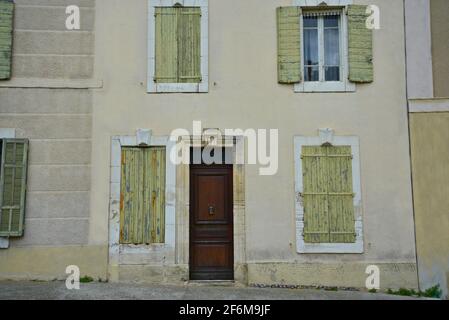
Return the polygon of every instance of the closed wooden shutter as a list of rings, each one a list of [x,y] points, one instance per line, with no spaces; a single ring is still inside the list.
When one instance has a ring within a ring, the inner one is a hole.
[[[279,7],[277,10],[277,21],[278,43],[278,82],[284,84],[297,83],[301,81],[301,36],[300,23],[301,7]]]
[[[368,17],[366,5],[350,5],[348,8],[348,40],[349,46],[348,50],[349,58],[349,80],[358,83],[368,83],[373,82],[374,78],[373,63],[373,39],[372,30],[366,27],[366,22]]]
[[[185,83],[197,83],[201,82],[201,8],[179,8],[180,12],[178,23],[178,53],[179,77],[178,82]]]
[[[145,226],[149,226],[151,227],[144,230],[150,230],[150,234],[144,234],[144,242],[157,243],[165,243],[165,181],[166,155],[165,148],[161,147],[157,148],[144,149],[144,155],[145,166],[144,181],[144,210],[146,219]]]
[[[201,82],[201,8],[197,7],[158,7],[155,12],[156,58],[155,81],[159,83],[197,83]]]
[[[28,140],[16,139],[4,139],[2,143],[2,150],[0,186],[0,236],[15,237],[23,236],[24,226],[25,205],[27,170],[28,146]]]
[[[312,243],[326,243],[330,241],[329,232],[328,192],[328,167],[326,153],[323,147],[308,146],[302,148],[303,179],[304,193],[303,191],[304,207],[304,236],[305,242]]]
[[[308,243],[351,243],[355,242],[355,234],[352,177],[352,162],[351,147],[347,146],[304,146],[302,150],[303,180],[304,226],[304,240]]]
[[[0,0],[0,80],[10,79],[11,75],[11,68],[12,50],[13,28],[13,21],[14,3],[10,0]]]
[[[327,158],[329,174],[328,177],[328,199],[330,224],[330,243],[351,243],[355,242],[355,231],[354,210],[353,199],[354,201],[352,170],[352,155],[350,146],[337,146],[339,147],[327,146]]]
[[[165,147],[137,148],[128,147],[122,149],[121,201],[120,230],[120,243],[125,244],[141,244],[164,243],[165,237]]]
[[[155,75],[154,80],[158,83],[178,83],[178,42],[177,38],[178,36],[177,32],[178,28],[178,16],[179,8],[165,7],[157,7],[155,10],[155,57],[156,61],[155,68]]]

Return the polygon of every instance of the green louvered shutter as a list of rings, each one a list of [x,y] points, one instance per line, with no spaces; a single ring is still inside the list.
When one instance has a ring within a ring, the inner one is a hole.
[[[197,83],[201,82],[201,8],[179,8],[180,12],[178,22],[178,55],[179,77],[178,82],[183,83]]]
[[[165,7],[157,7],[155,11],[155,60],[156,60],[154,81],[158,83],[178,83],[178,44],[177,40],[178,34],[177,35],[178,25],[178,16],[179,8]]]
[[[2,145],[2,149],[0,193],[0,236],[15,237],[19,237],[23,235],[24,227],[25,205],[27,170],[28,146],[28,140],[16,139],[4,139]]]
[[[301,7],[279,7],[277,10],[277,21],[278,43],[278,82],[284,84],[289,84],[301,82],[301,34],[300,25]]]
[[[144,241],[147,243],[165,243],[165,169],[166,153],[164,147],[155,147],[153,148],[143,149],[145,162],[144,185],[144,208],[146,220],[145,223],[145,230],[150,230],[150,232],[144,234]]]
[[[366,22],[369,15],[366,13],[367,9],[367,5],[350,5],[348,8],[348,40],[349,46],[348,50],[349,58],[349,80],[358,83],[368,83],[373,82],[374,78],[373,65],[373,34],[372,30],[366,27]]]
[[[329,231],[328,192],[328,165],[326,155],[325,148],[318,146],[304,146],[302,150],[303,180],[303,186],[304,190],[303,194],[304,210],[304,239],[306,243],[326,243],[330,242]]]
[[[355,243],[355,228],[354,213],[353,196],[354,198],[352,179],[352,155],[350,146],[337,146],[339,147],[326,146],[328,168],[329,172],[328,179],[328,202],[330,233],[330,243]]]
[[[14,3],[10,0],[0,0],[0,80],[10,79],[11,75],[12,44],[13,34],[13,23]]]
[[[342,146],[337,147],[329,146],[304,146],[302,150],[303,182],[304,226],[304,239],[306,243],[351,243],[355,242],[355,233],[352,178],[352,162],[351,147]]]
[[[122,149],[121,199],[120,226],[120,243],[125,244],[141,244],[164,243],[165,237],[165,147],[139,148],[126,147]]]

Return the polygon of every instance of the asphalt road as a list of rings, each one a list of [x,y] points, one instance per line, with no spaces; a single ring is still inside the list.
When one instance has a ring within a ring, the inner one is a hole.
[[[68,290],[63,282],[59,281],[47,282],[17,282],[0,282],[0,300],[25,299],[62,300],[66,299],[75,300],[108,300],[112,299],[127,300],[245,300],[369,300],[387,300],[408,299],[412,298],[385,294],[354,291],[331,291],[311,289],[291,289],[257,288],[226,286],[188,285],[182,286],[168,286],[139,284],[95,283],[80,284],[80,290]]]

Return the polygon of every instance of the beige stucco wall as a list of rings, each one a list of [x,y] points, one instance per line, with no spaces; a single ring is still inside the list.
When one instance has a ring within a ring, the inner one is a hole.
[[[432,54],[433,67],[434,89],[434,97],[449,97],[449,18],[448,20],[449,12],[449,2],[446,0],[431,0],[430,3],[431,14]]]
[[[414,198],[416,221],[416,231],[418,260],[420,283],[422,287],[427,288],[439,284],[448,294],[447,277],[449,270],[449,215],[448,211],[449,203],[449,188],[447,182],[449,178],[449,169],[448,165],[449,153],[449,147],[447,142],[449,138],[449,113],[415,113],[411,115],[411,136],[413,171]]]
[[[147,0],[97,0],[95,49],[98,56],[93,77],[104,80],[104,88],[95,91],[93,99],[92,195],[88,243],[102,245],[108,242],[108,226],[110,146],[111,135],[134,135],[137,128],[151,128],[154,135],[168,135],[175,128],[191,129],[193,120],[201,120],[206,128],[280,128],[278,175],[269,177],[259,176],[257,166],[250,165],[245,168],[246,188],[246,258],[250,265],[264,262],[317,263],[402,263],[415,264],[415,257],[405,83],[404,27],[402,1],[354,1],[358,3],[379,5],[382,13],[382,30],[374,32],[375,83],[366,85],[358,85],[356,93],[297,94],[293,92],[293,86],[277,85],[275,7],[282,5],[290,5],[292,1],[224,0],[209,0],[209,63],[210,89],[208,94],[146,94],[147,58]],[[338,135],[355,135],[360,137],[362,190],[364,225],[365,253],[360,255],[300,255],[295,252],[295,213],[293,135],[317,135],[317,128],[332,127]],[[416,284],[416,270],[412,269],[409,274]]]

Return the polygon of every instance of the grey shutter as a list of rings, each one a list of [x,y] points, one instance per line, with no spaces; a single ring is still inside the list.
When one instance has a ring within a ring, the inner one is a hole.
[[[4,139],[2,146],[1,174],[0,179],[0,236],[18,237],[23,235],[24,227],[25,203],[26,187],[27,169],[28,147],[28,140],[22,139]]]
[[[11,61],[12,55],[13,23],[13,19],[14,3],[10,0],[0,0],[0,80],[8,80],[11,76]]]

